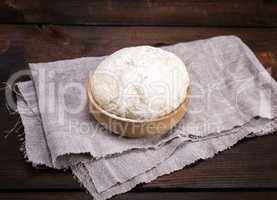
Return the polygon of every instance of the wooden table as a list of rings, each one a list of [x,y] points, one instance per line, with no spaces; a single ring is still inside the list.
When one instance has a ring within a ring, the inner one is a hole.
[[[86,0],[81,1],[73,0],[48,1],[38,0],[5,0],[0,2],[0,79],[3,83],[14,73],[27,67],[28,62],[41,62],[85,56],[99,56],[111,53],[123,47],[146,44],[158,46],[199,39],[220,35],[238,35],[253,50],[265,67],[271,71],[274,78],[277,79],[277,4],[275,0],[251,0],[241,1],[237,0],[227,1],[206,0],[170,1],[162,0],[150,1],[98,0],[100,1]],[[277,135],[272,135],[240,142],[235,147],[216,156],[215,158],[200,162],[170,175],[163,176],[148,184],[140,185],[128,193],[115,197],[114,199],[182,199],[194,200],[221,199],[277,199]],[[5,97],[4,90],[0,92],[0,127],[1,131],[0,146],[0,199],[45,199],[49,200],[66,199],[70,200],[83,199],[92,199],[73,179],[69,171],[65,172],[51,169],[34,169],[30,163],[26,163],[19,149],[21,144],[16,133],[11,134],[5,139],[5,130],[11,129],[17,120],[18,115],[10,115],[5,106]]]

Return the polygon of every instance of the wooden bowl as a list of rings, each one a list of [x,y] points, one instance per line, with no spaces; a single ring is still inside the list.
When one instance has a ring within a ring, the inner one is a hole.
[[[148,120],[139,120],[124,118],[108,112],[100,107],[94,99],[91,90],[91,82],[87,86],[87,90],[89,109],[91,113],[98,122],[106,128],[116,134],[125,137],[134,138],[138,138],[151,136],[162,135],[166,133],[178,123],[182,119],[186,112],[190,101],[191,91],[190,85],[187,90],[186,97],[182,103],[181,103],[177,109],[161,117]]]

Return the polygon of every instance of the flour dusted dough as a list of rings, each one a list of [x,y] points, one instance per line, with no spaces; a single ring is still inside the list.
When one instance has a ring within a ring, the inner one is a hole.
[[[90,82],[93,97],[102,108],[110,113],[121,117],[133,119],[152,119],[160,117],[176,109],[182,102],[186,96],[187,88],[189,84],[189,77],[184,63],[174,54],[155,47],[147,46],[138,46],[136,47],[124,48],[114,53],[106,58],[100,63],[95,71],[91,76]]]

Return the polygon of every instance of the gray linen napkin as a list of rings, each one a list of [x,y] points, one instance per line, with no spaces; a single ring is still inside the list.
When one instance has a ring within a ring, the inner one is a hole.
[[[92,195],[97,199],[106,199],[120,193],[126,192],[142,182],[149,182],[162,175],[170,173],[198,160],[212,157],[217,153],[229,148],[243,138],[268,134],[276,130],[277,102],[273,101],[277,96],[277,84],[267,72],[251,51],[239,38],[232,36],[223,36],[213,38],[163,47],[163,49],[174,53],[187,65],[193,94],[188,112],[180,124],[165,136],[143,139],[129,139],[115,136],[103,128],[89,115],[85,92],[85,85],[89,75],[105,57],[92,57],[46,63],[30,64],[32,81],[17,83],[22,96],[18,96],[17,105],[25,130],[25,147],[28,160],[35,165],[44,165],[56,168],[71,168],[73,173]]]

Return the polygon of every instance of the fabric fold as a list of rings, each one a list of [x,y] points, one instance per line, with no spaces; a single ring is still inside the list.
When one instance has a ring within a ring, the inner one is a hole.
[[[116,136],[112,134],[96,122],[89,113],[85,88],[89,73],[93,72],[97,66],[105,57],[91,57],[45,63],[29,64],[33,80],[17,83],[19,90],[22,95],[17,97],[17,107],[25,130],[25,147],[28,160],[35,165],[43,165],[55,168],[71,168],[73,173],[95,199],[106,199],[118,194],[128,191],[140,183],[147,183],[162,175],[171,173],[202,159],[210,158],[220,152],[230,148],[240,140],[246,138],[265,135],[276,131],[277,104],[275,100],[277,96],[277,84],[248,47],[238,38],[234,36],[221,36],[203,40],[176,44],[162,48],[175,54],[186,64],[191,81],[192,95],[188,111],[180,123],[164,136],[138,139],[130,139]]]

